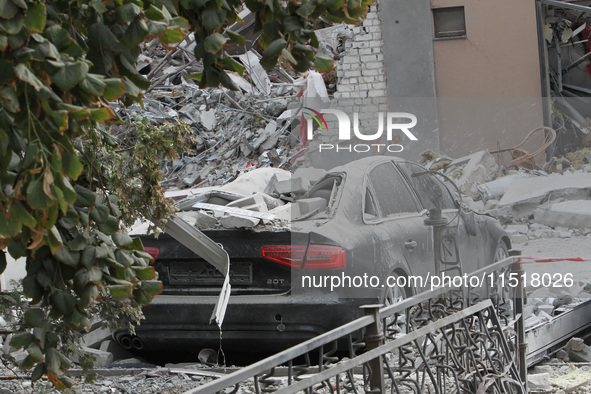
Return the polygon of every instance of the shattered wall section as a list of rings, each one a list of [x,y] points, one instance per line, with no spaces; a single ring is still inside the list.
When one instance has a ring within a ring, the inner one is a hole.
[[[350,112],[359,111],[365,106],[372,105],[381,111],[387,111],[386,79],[383,53],[382,22],[379,17],[378,4],[372,5],[366,19],[363,24],[352,29],[352,36],[346,38],[344,55],[337,66],[338,86],[334,96],[343,110],[349,109]],[[369,115],[366,119],[370,119]]]
[[[365,135],[375,134],[379,126],[379,113],[389,112],[386,77],[383,52],[384,44],[382,33],[382,21],[380,15],[380,4],[376,3],[371,6],[365,21],[359,26],[341,26],[336,36],[338,44],[335,52],[339,54],[335,59],[338,80],[333,98],[330,103],[330,108],[345,112],[354,124],[354,114],[358,114],[358,123],[361,133]],[[352,147],[348,152],[349,147],[360,144],[387,143],[385,130],[382,138],[378,141],[362,141],[354,136],[352,129],[352,139],[348,141],[338,141],[337,133],[338,127],[336,119],[333,115],[327,115],[328,132],[314,138],[310,146],[309,155],[314,166],[328,169],[368,155],[381,154],[372,147],[370,151],[364,152],[355,151]],[[340,150],[319,151],[320,144],[339,144]]]

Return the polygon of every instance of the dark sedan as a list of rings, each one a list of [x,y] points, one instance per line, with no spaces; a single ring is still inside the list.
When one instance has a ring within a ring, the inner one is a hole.
[[[204,347],[257,351],[264,345],[265,350],[276,350],[287,347],[359,317],[361,305],[375,302],[390,303],[429,288],[429,284],[420,280],[436,274],[434,231],[440,231],[442,241],[437,247],[442,259],[448,262],[461,261],[461,266],[454,274],[468,273],[506,257],[511,242],[502,228],[494,218],[460,208],[460,204],[438,175],[429,172],[415,163],[390,157],[370,157],[331,170],[312,187],[300,200],[322,208],[293,218],[290,231],[280,231],[264,227],[247,230],[209,230],[204,233],[223,246],[230,256],[230,280],[232,291],[222,330],[208,321],[224,278],[213,267],[166,234],[157,238],[143,237],[144,245],[158,254],[155,265],[165,289],[144,311],[146,319],[136,329],[136,338],[120,332],[116,337],[123,346],[139,349],[175,349],[197,351]],[[441,211],[440,230],[431,221]]]

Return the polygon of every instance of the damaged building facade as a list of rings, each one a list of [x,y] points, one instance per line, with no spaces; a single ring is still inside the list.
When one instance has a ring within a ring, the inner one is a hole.
[[[584,20],[591,8],[560,1],[508,1],[484,2],[449,0],[421,0],[408,7],[401,1],[381,1],[372,6],[366,21],[358,27],[340,29],[337,39],[338,84],[331,107],[349,114],[358,113],[363,134],[372,134],[379,128],[377,114],[381,112],[412,113],[419,119],[416,128],[418,142],[402,138],[403,151],[395,154],[415,159],[422,150],[431,149],[456,157],[483,149],[491,151],[502,150],[518,146],[528,152],[535,152],[548,141],[547,133],[537,132],[529,136],[530,131],[543,126],[557,128],[557,134],[549,156],[563,154],[578,149],[585,134],[588,102],[584,96],[591,93],[587,41],[589,27]],[[556,37],[563,51],[556,51]],[[538,157],[542,163],[545,158],[541,152]],[[331,140],[325,134],[324,142]]]

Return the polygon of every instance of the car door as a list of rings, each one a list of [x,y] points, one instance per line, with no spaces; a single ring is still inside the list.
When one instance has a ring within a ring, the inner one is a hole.
[[[468,273],[482,267],[481,257],[479,252],[480,234],[481,230],[473,219],[473,213],[460,213],[456,203],[450,191],[444,183],[434,174],[429,172],[424,168],[417,164],[410,162],[401,161],[396,163],[404,174],[416,193],[423,207],[428,210],[438,207],[442,212],[443,216],[451,220],[451,222],[444,233],[453,235],[459,230],[459,241],[460,259],[462,263],[462,268],[464,273]],[[449,254],[453,252],[449,242],[444,248],[444,255],[448,260],[452,260],[456,257]]]
[[[417,199],[408,186],[403,176],[390,160],[371,167],[367,173],[364,194],[364,221],[367,226],[372,226],[378,242],[375,255],[377,263],[383,267],[383,275],[397,274],[416,275],[424,277],[434,270],[431,235],[428,229],[423,223],[425,217]],[[417,291],[423,290],[418,286],[411,285],[411,291]]]

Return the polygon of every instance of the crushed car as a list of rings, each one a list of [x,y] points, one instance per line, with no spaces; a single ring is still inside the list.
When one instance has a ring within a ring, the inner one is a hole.
[[[163,290],[144,311],[145,318],[137,328],[133,338],[126,332],[117,332],[115,338],[126,348],[150,350],[197,350],[222,346],[224,350],[249,351],[278,351],[362,316],[359,306],[377,302],[389,304],[427,289],[429,284],[399,278],[425,278],[436,274],[436,249],[441,246],[442,253],[461,262],[462,272],[469,273],[508,256],[510,240],[498,221],[492,217],[468,210],[440,176],[413,162],[397,158],[380,156],[361,159],[328,171],[306,189],[298,178],[269,181],[263,197],[242,200],[231,192],[232,187],[221,190],[207,189],[180,202],[197,227],[209,226],[202,232],[223,247],[230,257],[230,282],[232,289],[222,329],[209,320],[225,277],[218,270],[167,234],[141,236],[144,246],[155,257],[154,266],[163,284]],[[434,214],[445,222],[445,231],[457,240],[457,257],[451,247],[434,245]],[[227,217],[243,218],[244,223],[234,219],[234,227],[220,224],[232,222]],[[279,219],[279,212],[289,211],[290,217]]]

